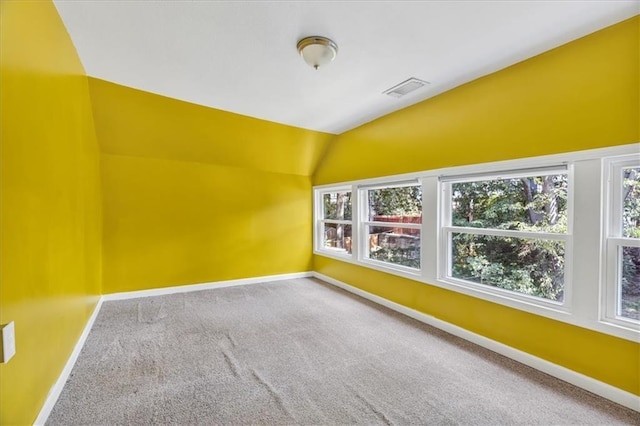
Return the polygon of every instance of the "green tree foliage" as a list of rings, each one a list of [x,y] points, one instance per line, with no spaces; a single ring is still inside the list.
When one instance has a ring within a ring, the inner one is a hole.
[[[552,233],[567,233],[567,175],[556,175],[456,183],[452,184],[452,224],[456,226]],[[452,238],[452,276],[458,278],[489,285],[547,299],[561,301],[563,297],[564,279],[564,244],[558,241],[455,233]]]
[[[327,193],[323,195],[323,206],[324,218],[327,219],[352,220],[352,211],[351,192],[340,192],[338,193]]]
[[[452,184],[452,225],[465,227],[512,230],[563,234],[567,232],[567,174],[456,183]],[[563,301],[565,249],[563,242],[534,238],[499,237],[455,232],[452,237],[452,276],[551,300]],[[420,216],[422,209],[422,195],[420,185],[368,190],[369,220],[377,216]],[[391,222],[388,227],[373,227],[369,234],[376,236],[375,243],[370,235],[371,258],[396,264],[418,268],[420,264],[420,235],[404,235],[400,238],[381,239],[380,234],[390,234],[393,227]],[[624,247],[622,251],[621,301],[622,309],[621,315],[629,318],[640,319],[640,248]],[[640,239],[640,168],[624,168],[623,204],[623,237]],[[324,194],[323,200],[324,218],[338,220],[352,220],[351,192]],[[327,225],[335,228],[332,246],[350,250],[351,227],[342,225]]]
[[[368,191],[369,205],[369,219],[372,220],[374,216],[388,215],[404,215],[408,216],[415,215],[420,215],[422,211],[422,193],[421,186],[417,185],[413,186],[397,187],[370,190]]]

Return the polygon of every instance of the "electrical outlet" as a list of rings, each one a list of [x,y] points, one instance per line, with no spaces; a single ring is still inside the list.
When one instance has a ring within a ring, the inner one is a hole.
[[[1,357],[0,362],[6,363],[14,356],[16,352],[15,341],[15,330],[14,323],[13,321],[9,323],[1,326],[0,331],[1,336],[0,343],[0,355]]]

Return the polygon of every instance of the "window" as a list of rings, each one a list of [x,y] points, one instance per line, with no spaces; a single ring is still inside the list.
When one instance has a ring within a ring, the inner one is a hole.
[[[319,249],[331,251],[335,253],[348,254],[352,253],[352,214],[351,190],[344,189],[328,192],[324,192],[320,193],[320,203],[321,207],[319,225]]]
[[[396,184],[389,186],[366,188],[362,190],[366,208],[366,218],[362,222],[367,240],[364,252],[365,258],[398,266],[420,270],[422,207],[422,190],[420,185],[415,182],[405,184]]]
[[[609,182],[609,218],[606,246],[607,288],[605,313],[609,320],[640,323],[640,156],[633,156],[608,162]]]
[[[621,146],[490,163],[461,166],[314,187],[314,253],[452,291],[632,341],[640,338],[640,143]]]
[[[464,285],[480,285],[534,297],[561,304],[564,300],[565,291],[566,247],[569,236],[568,227],[568,175],[566,168],[515,173],[499,176],[483,176],[443,179],[444,200],[443,225],[442,229],[445,278]]]

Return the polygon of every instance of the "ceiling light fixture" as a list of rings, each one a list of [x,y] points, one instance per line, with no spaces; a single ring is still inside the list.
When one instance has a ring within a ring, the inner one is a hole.
[[[308,64],[317,70],[321,66],[328,64],[335,59],[338,51],[337,44],[331,40],[327,38],[319,36],[312,36],[301,39],[297,44],[298,51],[307,64]]]

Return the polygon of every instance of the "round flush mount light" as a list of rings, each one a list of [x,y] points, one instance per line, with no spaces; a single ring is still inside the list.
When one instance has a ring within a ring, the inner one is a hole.
[[[324,66],[334,60],[337,54],[338,50],[337,44],[328,38],[319,36],[312,36],[301,39],[297,44],[298,51],[307,64],[308,64],[317,70],[320,66]]]

